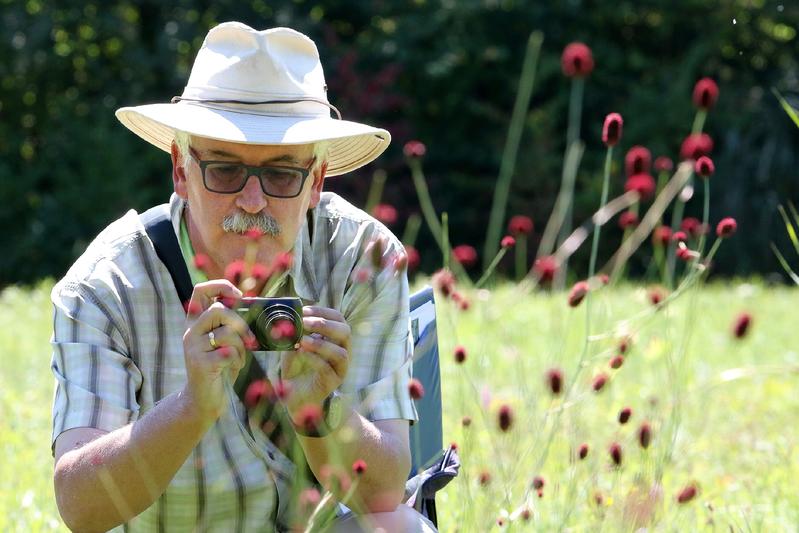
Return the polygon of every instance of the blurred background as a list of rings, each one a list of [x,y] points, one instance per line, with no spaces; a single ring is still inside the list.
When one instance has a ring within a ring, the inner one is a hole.
[[[719,83],[720,97],[704,128],[715,139],[711,223],[725,216],[737,217],[740,233],[721,249],[716,265],[717,275],[761,276],[778,281],[785,277],[770,248],[771,241],[787,252],[789,244],[776,206],[799,199],[799,131],[780,107],[771,88],[792,99],[799,93],[799,2],[758,0],[534,1],[508,0],[283,0],[177,0],[167,4],[157,1],[0,0],[0,287],[61,275],[103,227],[132,207],[139,210],[167,201],[171,190],[170,157],[127,131],[113,116],[119,106],[168,101],[183,90],[193,59],[208,28],[225,20],[239,20],[259,29],[287,25],[309,35],[319,45],[331,99],[346,118],[388,128],[395,141],[378,161],[347,176],[331,178],[326,186],[363,206],[375,170],[388,173],[383,201],[394,205],[401,215],[393,232],[401,236],[406,217],[420,209],[401,150],[406,140],[417,139],[428,145],[424,165],[436,210],[449,212],[451,243],[481,247],[528,36],[533,29],[544,32],[543,46],[512,185],[507,215],[526,214],[543,230],[559,186],[566,131],[569,84],[560,71],[560,54],[567,43],[580,40],[592,48],[596,66],[586,83],[582,130],[586,151],[578,178],[573,218],[578,223],[588,218],[598,202],[605,149],[599,136],[605,114],[615,111],[624,115],[624,136],[617,155],[613,193],[623,188],[623,152],[637,143],[676,160],[694,117],[691,92],[698,78],[709,75]],[[425,227],[416,242],[426,273],[439,267],[442,258]],[[614,224],[603,232],[600,264],[617,248],[621,232]],[[577,273],[586,272],[587,252],[579,252],[571,264]],[[686,215],[701,216],[701,194],[686,206]],[[633,263],[632,276],[644,272]],[[640,266],[649,261],[643,249]],[[533,258],[536,237],[528,250]]]

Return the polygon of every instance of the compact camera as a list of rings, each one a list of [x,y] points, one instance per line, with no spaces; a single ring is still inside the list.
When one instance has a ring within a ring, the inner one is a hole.
[[[302,300],[295,297],[268,298],[254,297],[243,297],[237,311],[245,320],[258,341],[258,350],[269,351],[293,350],[295,345],[303,335],[302,314]]]

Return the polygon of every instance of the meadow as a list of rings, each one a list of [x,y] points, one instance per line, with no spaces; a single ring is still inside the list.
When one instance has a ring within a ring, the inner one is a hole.
[[[521,291],[517,285],[503,284],[489,290],[463,290],[470,303],[468,311],[439,295],[437,307],[442,364],[445,443],[456,442],[464,465],[459,476],[437,496],[440,531],[631,531],[645,526],[654,531],[792,531],[799,522],[799,498],[794,485],[799,473],[799,432],[797,428],[799,363],[793,328],[794,311],[799,301],[797,289],[738,281],[713,283],[660,306],[652,306],[647,289],[630,284],[602,287],[576,308],[568,307],[565,292]],[[53,496],[50,421],[53,382],[50,370],[50,281],[31,289],[7,288],[0,295],[0,339],[3,367],[0,377],[0,531],[66,530],[59,520]],[[750,329],[741,339],[732,334],[734,323],[742,311],[752,314]],[[565,376],[560,394],[554,396],[544,376],[555,367]],[[622,367],[608,367],[623,338],[629,342]],[[646,421],[651,426],[651,442],[645,450],[639,443],[640,426]],[[501,432],[497,415],[503,405],[510,407],[511,425]],[[608,451],[613,442],[621,447],[621,464],[615,466]],[[604,371],[609,379],[600,392],[593,391],[594,378]],[[688,487],[696,487],[696,496],[681,504],[676,498]],[[591,305],[591,337],[585,342],[586,303]],[[633,410],[628,423],[619,424],[618,415],[625,406]],[[458,364],[453,356],[457,347],[465,348],[466,360]],[[532,482],[537,475],[544,480],[539,494]],[[587,443],[588,455],[580,460],[577,449]]]

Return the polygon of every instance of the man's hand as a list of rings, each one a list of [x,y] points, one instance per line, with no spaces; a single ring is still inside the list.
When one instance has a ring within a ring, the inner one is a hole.
[[[298,350],[285,354],[281,364],[281,377],[289,386],[291,392],[285,402],[290,415],[294,419],[299,409],[308,404],[321,405],[329,394],[341,385],[347,373],[349,362],[351,335],[350,327],[340,312],[333,309],[317,306],[304,306],[303,311],[303,324],[304,334],[298,344]]]
[[[245,342],[253,342],[254,337],[245,320],[233,310],[227,308],[220,300],[239,301],[242,295],[241,291],[227,280],[215,280],[196,285],[188,305],[187,328],[183,336],[184,356],[188,380],[184,390],[196,410],[196,414],[207,423],[212,423],[225,411],[227,399],[224,390],[225,369],[230,369],[230,379],[235,380],[240,370],[245,365]]]

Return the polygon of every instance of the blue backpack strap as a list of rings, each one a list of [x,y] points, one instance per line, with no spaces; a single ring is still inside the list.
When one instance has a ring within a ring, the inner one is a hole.
[[[151,208],[139,215],[141,221],[152,243],[159,258],[169,271],[181,302],[185,304],[190,300],[193,290],[193,285],[173,227],[168,204],[162,204]]]

